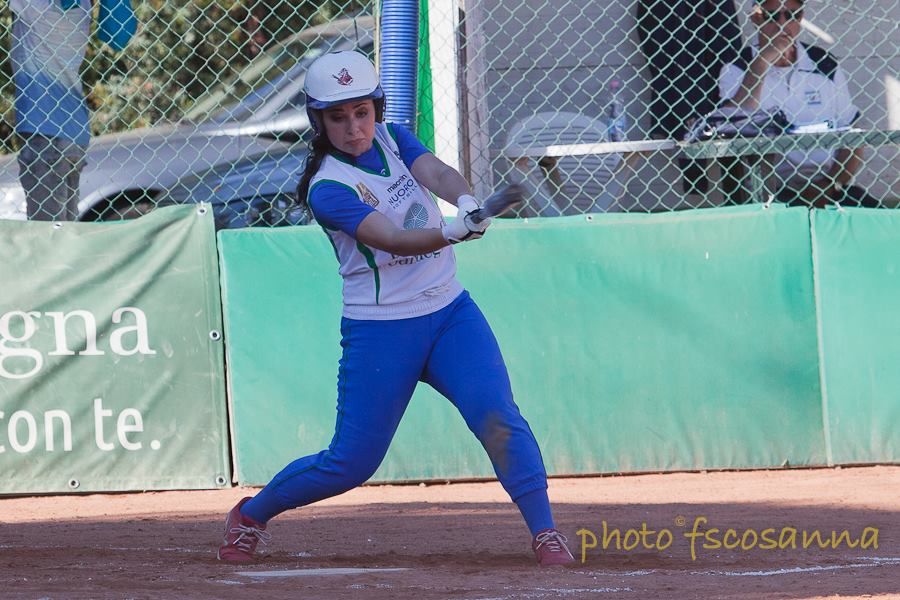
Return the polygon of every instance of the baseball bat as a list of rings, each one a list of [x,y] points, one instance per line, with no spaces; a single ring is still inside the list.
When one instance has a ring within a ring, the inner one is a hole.
[[[505,186],[496,191],[488,197],[480,208],[472,213],[469,217],[473,223],[478,223],[501,214],[514,205],[524,201],[524,191],[521,185],[513,183]]]

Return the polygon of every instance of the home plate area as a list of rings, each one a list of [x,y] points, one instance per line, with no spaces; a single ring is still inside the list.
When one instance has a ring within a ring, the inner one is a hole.
[[[496,482],[361,487],[335,498],[278,516],[268,524],[272,537],[253,564],[231,565],[215,560],[226,511],[253,489],[0,498],[0,596],[7,598],[319,598],[427,599],[612,598],[881,598],[900,597],[900,467],[876,466],[857,468],[688,473],[550,479],[550,491],[557,523],[577,560],[571,567],[540,569],[535,563],[528,533],[517,510]]]

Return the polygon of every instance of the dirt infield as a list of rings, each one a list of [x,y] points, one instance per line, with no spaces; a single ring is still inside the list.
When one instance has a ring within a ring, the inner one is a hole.
[[[674,474],[550,480],[559,527],[568,535],[573,552],[581,559],[582,543],[597,537],[597,548],[586,548],[586,561],[569,568],[542,570],[533,565],[527,529],[497,483],[446,484],[423,486],[367,486],[314,506],[282,515],[269,524],[273,538],[260,562],[246,567],[229,566],[214,560],[224,513],[250,489],[0,499],[0,598],[413,598],[417,599],[612,598],[760,598],[900,597],[900,466],[863,468]],[[838,548],[803,547],[802,534],[818,530],[823,541],[847,531]],[[401,570],[335,572],[314,569],[397,569]],[[603,551],[603,520],[607,523],[608,548]],[[619,529],[620,548],[616,549],[612,529]],[[772,543],[782,548],[760,549]]]

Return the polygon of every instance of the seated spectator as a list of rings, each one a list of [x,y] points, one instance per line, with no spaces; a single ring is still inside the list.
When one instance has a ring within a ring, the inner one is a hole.
[[[832,55],[818,47],[798,42],[804,11],[804,0],[755,0],[750,20],[758,29],[757,40],[742,51],[738,59],[722,68],[719,81],[720,94],[727,104],[737,105],[749,112],[760,109],[770,111],[781,110],[793,125],[828,123],[833,127],[850,126],[859,116],[859,111],[853,104],[849,93],[846,75]],[[880,203],[857,186],[850,184],[863,162],[863,148],[844,148],[834,152],[823,149],[789,152],[786,156],[771,158],[779,185],[776,196],[779,201],[820,207],[833,202],[848,205],[877,207]],[[735,190],[735,181],[742,178],[740,168],[723,182],[727,192]]]

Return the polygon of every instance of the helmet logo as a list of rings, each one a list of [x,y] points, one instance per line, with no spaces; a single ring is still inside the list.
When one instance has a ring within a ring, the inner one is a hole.
[[[336,79],[338,84],[345,86],[350,85],[354,80],[345,67],[336,75],[331,75]]]

